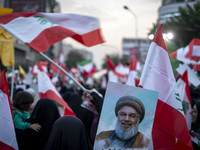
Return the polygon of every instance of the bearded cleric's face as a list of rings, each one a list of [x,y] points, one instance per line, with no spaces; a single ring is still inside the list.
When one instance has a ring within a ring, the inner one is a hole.
[[[124,106],[118,111],[117,116],[118,120],[116,124],[115,131],[118,137],[124,140],[130,139],[132,137],[137,134],[138,130],[138,126],[140,121],[140,117],[136,110],[133,108],[129,106]]]

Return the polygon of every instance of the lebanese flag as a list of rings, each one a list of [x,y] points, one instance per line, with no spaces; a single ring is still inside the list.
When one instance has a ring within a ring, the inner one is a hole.
[[[173,57],[180,61],[181,61],[185,63],[190,63],[190,59],[188,58],[186,58],[186,56],[189,51],[189,46],[185,46],[187,47],[182,47],[171,53],[170,52],[170,57]]]
[[[183,110],[181,101],[172,69],[167,50],[163,39],[162,32],[162,25],[160,25],[149,48],[146,60],[142,74],[139,85],[146,89],[157,91],[159,92],[159,95],[155,115],[154,121],[152,129],[152,138],[149,147],[151,149],[164,149],[168,150],[173,149],[181,150],[180,149],[188,150],[192,150],[192,145],[190,136]]]
[[[189,47],[188,45],[185,47],[179,48],[179,49],[171,53],[170,52],[170,57],[173,57],[180,61],[184,62],[186,64],[192,64],[194,68],[194,71],[199,71],[200,69],[200,61],[197,62],[191,59],[186,57],[188,55],[189,51]]]
[[[64,107],[65,111],[64,109],[64,115],[70,115],[75,116],[75,114],[68,105],[63,99],[53,84],[48,76],[44,71],[42,68],[42,67],[39,62],[37,63],[38,67],[38,86],[39,94],[40,98],[49,98],[53,100],[59,104]]]
[[[135,78],[137,74],[136,70],[136,66],[137,60],[133,62],[132,63],[132,58],[130,61],[130,70],[128,78],[126,82],[126,85],[135,86],[136,86],[135,82]]]
[[[188,75],[187,70],[186,70],[179,80],[177,82],[177,86],[179,90],[180,97],[182,101],[183,109],[185,116],[189,131],[191,128],[191,117],[190,113],[192,110],[192,106],[190,92],[188,77]]]
[[[107,63],[109,67],[112,71],[108,71],[112,73],[110,73],[112,77],[113,75],[113,74],[118,77],[121,78],[125,78],[125,75],[122,74],[116,71],[116,68],[114,64],[107,55],[106,57]],[[109,81],[110,81],[110,80],[109,79]]]
[[[190,59],[195,61],[198,62],[200,58],[200,39],[194,38],[189,44],[189,51],[186,56],[187,58],[191,58]]]
[[[131,59],[130,64],[130,70],[128,78],[126,82],[126,85],[137,86],[139,85],[140,78],[141,74],[139,72],[141,71],[137,69],[137,65],[139,64],[139,60],[137,60],[139,59],[135,60],[133,63]]]
[[[65,38],[70,37],[88,47],[103,43],[104,42],[101,36],[100,26],[97,18],[82,15],[72,14],[53,13],[31,12],[23,12],[19,13],[14,13],[0,16],[0,25],[5,29],[11,34],[38,52],[45,52],[51,45],[64,39]]]
[[[11,107],[10,103],[10,99],[9,95],[7,82],[5,74],[5,73],[3,70],[2,72],[0,71],[0,107],[0,149],[3,150],[17,150],[18,148],[14,126],[12,115]]]

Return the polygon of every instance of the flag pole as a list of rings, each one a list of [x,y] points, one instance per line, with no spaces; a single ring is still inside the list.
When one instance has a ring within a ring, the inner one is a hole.
[[[85,93],[86,91],[86,89],[78,82],[66,71],[51,59],[46,55],[44,53],[40,52],[38,53],[43,56],[45,58],[52,63],[64,73],[71,79],[75,82],[77,86],[79,86]]]
[[[14,71],[14,64],[12,67],[12,76],[11,89],[11,101],[13,100],[13,96],[14,82],[14,74],[15,76]]]

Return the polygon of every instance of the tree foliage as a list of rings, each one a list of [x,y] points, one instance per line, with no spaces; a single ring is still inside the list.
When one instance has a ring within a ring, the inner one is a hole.
[[[195,38],[200,38],[200,3],[196,3],[193,7],[187,4],[185,8],[180,7],[179,10],[180,15],[172,18],[164,24],[163,29],[164,33],[165,32],[169,31],[174,33],[174,43],[179,47],[183,47],[189,44],[192,39]]]
[[[67,68],[71,68],[73,65],[75,67],[77,62],[80,62],[86,59],[78,52],[79,51],[73,50],[69,52],[67,56],[68,58],[66,62],[66,64]]]

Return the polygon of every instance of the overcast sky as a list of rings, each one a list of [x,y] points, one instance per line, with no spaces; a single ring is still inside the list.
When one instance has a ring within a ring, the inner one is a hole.
[[[68,38],[63,41],[67,44],[72,44],[74,47],[87,49],[93,53],[93,61],[100,70],[102,62],[106,54],[110,54],[117,53],[121,56],[122,52],[122,38],[135,38],[135,17],[131,12],[124,9],[123,6],[128,6],[128,8],[134,12],[137,17],[138,27],[138,38],[146,38],[149,31],[152,27],[154,22],[156,24],[158,17],[158,11],[161,4],[161,0],[57,0],[60,4],[62,13],[73,13],[92,16],[99,19],[103,37],[106,43],[95,46],[88,48],[80,44],[72,39]]]

